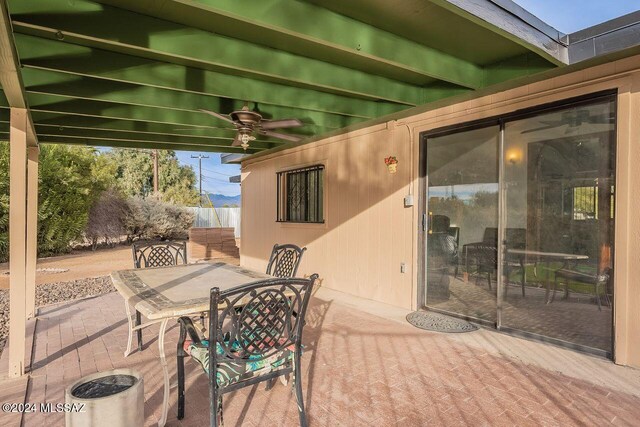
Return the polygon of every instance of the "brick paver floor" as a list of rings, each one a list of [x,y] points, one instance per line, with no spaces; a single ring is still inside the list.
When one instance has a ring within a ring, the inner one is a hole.
[[[336,302],[315,298],[312,302],[305,333],[306,350],[303,358],[305,398],[310,426],[381,426],[447,425],[494,426],[637,425],[640,418],[640,398],[493,354],[453,339],[450,335],[426,332],[401,323],[362,312]],[[120,297],[114,293],[100,297],[48,307],[41,311],[36,328],[33,367],[26,402],[64,402],[64,387],[84,375],[113,368],[128,367],[139,370],[144,376],[146,426],[157,422],[162,396],[162,377],[159,365],[156,335],[158,329],[145,330],[145,349],[123,358],[127,335],[124,307]],[[269,392],[261,384],[224,397],[226,426],[295,426],[298,422],[295,401],[289,388],[278,382]],[[181,422],[176,419],[176,392],[172,390],[168,426],[200,426],[208,423],[207,381],[204,375],[196,375],[197,367],[187,360],[186,418]],[[24,415],[23,426],[63,426],[64,414],[35,414]],[[175,347],[178,329],[175,325],[168,331],[166,347],[171,374],[175,378]],[[537,344],[541,353],[547,347],[543,344]]]
[[[604,305],[599,309],[591,293],[571,293],[569,299],[563,299],[563,288],[559,289],[553,303],[546,304],[546,294],[544,286],[539,288],[529,284],[526,288],[526,296],[522,298],[520,284],[512,282],[502,306],[502,324],[511,328],[611,352],[612,344],[612,308]],[[475,277],[466,282],[450,276],[450,298],[431,298],[429,306],[443,310],[489,321],[495,322],[497,313],[496,306],[496,285],[494,281],[490,290],[487,285],[486,275],[476,283]]]

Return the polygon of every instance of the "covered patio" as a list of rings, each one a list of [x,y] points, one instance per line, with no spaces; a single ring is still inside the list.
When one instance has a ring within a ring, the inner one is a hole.
[[[0,42],[3,54],[0,65],[0,135],[9,138],[11,150],[11,310],[14,314],[10,334],[12,354],[9,373],[12,377],[24,375],[24,320],[35,316],[34,299],[39,143],[250,154],[285,147],[287,141],[256,132],[248,148],[233,144],[238,131],[227,123],[203,113],[200,108],[224,115],[246,106],[268,119],[298,118],[304,126],[280,134],[310,141],[384,120],[409,109],[454,96],[473,95],[476,91],[568,64],[568,53],[560,40],[560,34],[518,6],[486,1],[480,9],[454,1],[417,1],[410,7],[399,8],[387,2],[352,3],[346,8],[339,2],[307,2],[271,1],[250,9],[235,2],[183,1],[89,1],[3,0],[0,9]],[[464,37],[452,38],[447,34],[454,25]]]
[[[322,284],[312,298],[305,329],[302,385],[310,425],[633,425],[640,415],[640,371],[599,358],[485,329],[458,335],[427,332],[409,326],[404,318],[410,311],[424,308],[420,299],[427,236],[425,192],[420,195],[420,131],[499,114],[484,108],[489,104],[503,114],[518,103],[530,107],[534,87],[548,103],[565,95],[584,96],[588,84],[616,99],[620,142],[619,181],[625,185],[637,176],[631,162],[638,150],[630,148],[640,109],[637,36],[611,47],[591,34],[580,39],[581,49],[570,49],[570,39],[512,2],[501,0],[262,1],[250,7],[238,1],[0,0],[0,136],[10,143],[10,335],[0,363],[0,401],[64,403],[64,388],[84,375],[127,366],[143,373],[145,385],[145,425],[162,424],[163,377],[159,365],[159,339],[146,340],[144,349],[123,357],[129,331],[121,297],[116,293],[36,309],[35,298],[39,144],[57,144],[224,153],[243,165],[242,184],[252,192],[243,201],[243,230],[240,266],[264,273],[269,248],[284,241],[309,246],[300,276],[319,272]],[[615,305],[588,308],[602,318],[603,354],[622,364],[638,366],[637,274],[634,211],[631,186],[616,189],[616,277]],[[334,187],[323,194],[335,215],[315,224],[282,224],[275,186],[284,170],[300,171],[319,162],[334,159],[319,166]],[[259,385],[229,395],[224,406],[227,425],[294,425],[299,421],[294,396],[280,382],[269,392]],[[170,389],[168,425],[202,425],[208,423],[208,383],[195,364],[187,363],[186,418],[176,419],[176,388]],[[276,137],[258,129],[241,128],[201,112],[202,108],[226,116],[245,107],[268,121],[297,118],[302,126],[285,130]],[[1,413],[0,425],[63,425],[64,413]],[[459,312],[456,292],[493,309],[500,296],[456,280],[450,310]],[[172,320],[164,344],[171,378],[175,380],[178,328]],[[371,173],[383,157],[393,153],[404,163],[396,176]],[[543,291],[531,289],[528,301],[549,312]],[[573,318],[566,302],[554,303],[560,319]],[[576,329],[567,329],[559,339],[571,341]],[[361,244],[357,232],[373,237]],[[361,258],[338,257],[344,250]]]

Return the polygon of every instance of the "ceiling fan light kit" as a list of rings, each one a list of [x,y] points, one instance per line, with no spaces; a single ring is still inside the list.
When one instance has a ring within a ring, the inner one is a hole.
[[[303,123],[297,119],[265,120],[259,112],[249,110],[248,106],[246,103],[241,110],[234,111],[227,115],[203,109],[199,110],[203,112],[225,121],[234,125],[238,133],[230,146],[240,146],[245,150],[249,147],[249,143],[256,139],[256,134],[268,136],[293,142],[298,142],[303,139],[301,136],[270,131],[273,129],[290,128],[303,126]]]

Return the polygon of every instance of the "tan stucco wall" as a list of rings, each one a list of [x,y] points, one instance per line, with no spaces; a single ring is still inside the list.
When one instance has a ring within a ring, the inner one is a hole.
[[[390,122],[244,162],[242,170],[242,208],[241,264],[249,268],[265,269],[273,243],[294,243],[308,248],[299,271],[303,274],[320,273],[323,286],[406,308],[416,308],[418,259],[418,174],[419,134],[424,131],[508,113],[525,108],[610,89],[618,89],[618,131],[615,284],[615,358],[617,363],[640,366],[640,190],[640,56],[636,56],[416,115],[398,122]],[[325,164],[325,224],[276,224],[276,172],[301,165]],[[398,173],[392,175],[387,172],[383,159],[392,154],[399,160]],[[414,194],[414,208],[405,208],[403,199],[406,194]],[[406,263],[406,274],[400,271],[401,262]]]

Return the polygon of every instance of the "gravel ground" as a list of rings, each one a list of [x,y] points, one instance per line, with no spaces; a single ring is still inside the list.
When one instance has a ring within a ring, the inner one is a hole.
[[[115,291],[109,276],[102,276],[104,277],[90,278],[65,282],[58,282],[38,285],[36,288],[36,305],[37,307],[81,298],[109,293]],[[8,335],[9,325],[9,290],[2,289],[0,292],[0,355]]]

